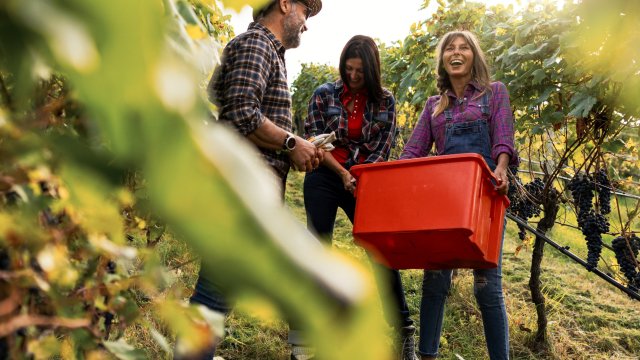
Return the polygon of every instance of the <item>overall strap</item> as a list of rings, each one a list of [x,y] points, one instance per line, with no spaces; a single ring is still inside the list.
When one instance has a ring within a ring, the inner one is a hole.
[[[451,110],[447,109],[445,111],[444,109],[445,120],[446,118],[446,123],[451,123],[453,120],[453,115]]]
[[[481,109],[482,113],[485,117],[489,118],[490,113],[489,100],[490,100],[489,97],[490,97],[489,92],[484,92],[486,93],[482,96],[481,103]]]

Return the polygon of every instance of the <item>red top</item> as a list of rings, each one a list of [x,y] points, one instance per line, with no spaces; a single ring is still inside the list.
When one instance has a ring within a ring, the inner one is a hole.
[[[344,90],[340,97],[341,102],[348,115],[348,138],[351,140],[359,140],[362,135],[362,126],[365,109],[368,96],[366,88],[359,91],[354,94],[344,84]],[[336,160],[341,164],[345,164],[349,155],[349,150],[347,147],[337,146],[331,153]],[[353,101],[353,109],[350,113],[346,105]],[[359,163],[364,160],[364,156],[360,155]]]

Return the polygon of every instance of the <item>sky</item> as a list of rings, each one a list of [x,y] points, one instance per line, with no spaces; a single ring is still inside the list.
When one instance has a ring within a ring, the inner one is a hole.
[[[323,6],[319,14],[307,20],[307,31],[302,34],[301,45],[297,48],[287,50],[285,57],[289,84],[293,83],[299,72],[303,63],[311,63],[328,64],[337,67],[342,49],[346,43],[352,36],[360,34],[376,38],[387,44],[403,39],[410,34],[410,28],[413,23],[429,18],[437,6],[437,1],[431,0],[430,8],[420,10],[423,0],[322,0]],[[247,6],[239,13],[228,11],[232,16],[231,23],[236,34],[244,32],[252,20],[251,9]],[[517,6],[518,0],[475,0],[492,5],[500,3],[507,5],[512,4]]]

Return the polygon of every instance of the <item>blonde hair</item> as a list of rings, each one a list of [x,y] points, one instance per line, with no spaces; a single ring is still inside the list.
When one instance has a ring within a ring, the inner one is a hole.
[[[445,69],[443,58],[444,51],[448,45],[452,43],[456,38],[462,37],[470,47],[474,55],[471,73],[471,80],[476,82],[483,87],[483,91],[477,97],[481,96],[487,91],[491,91],[491,81],[489,73],[489,69],[483,52],[475,35],[468,31],[452,31],[445,34],[439,42],[436,50],[437,66],[437,87],[441,95],[431,116],[435,117],[442,113],[449,105],[449,99],[445,92],[448,90],[453,90],[449,76]]]

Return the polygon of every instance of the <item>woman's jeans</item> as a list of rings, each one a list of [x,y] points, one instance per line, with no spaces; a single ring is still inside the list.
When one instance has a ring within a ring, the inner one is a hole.
[[[502,278],[501,273],[502,244],[498,267],[493,269],[474,270],[474,293],[482,315],[485,336],[489,355],[491,360],[499,360],[508,359],[509,349],[509,343],[508,322],[501,282]],[[420,314],[420,329],[419,352],[423,355],[433,357],[437,356],[443,321],[445,301],[451,284],[452,270],[441,270],[437,271],[425,271],[423,282],[423,291]],[[491,156],[491,139],[488,124],[485,118],[489,117],[489,95],[485,94],[482,99],[482,108],[483,118],[472,121],[454,123],[453,113],[449,110],[445,110],[446,124],[444,154],[477,153],[483,156],[491,170],[495,170],[496,165]],[[504,228],[501,241],[504,241]]]
[[[305,176],[304,185],[304,200],[307,217],[307,225],[311,230],[316,232],[322,241],[330,244],[338,208],[342,208],[352,224],[355,213],[355,198],[350,192],[346,191],[339,176],[325,166],[321,166]],[[412,325],[413,321],[409,317],[409,311],[404,294],[399,271],[383,266],[370,257],[371,262],[379,285],[389,289],[390,293],[391,303],[383,302],[390,311],[384,311],[389,325],[397,329]]]
[[[501,260],[501,253],[498,268],[473,270],[474,280],[474,293],[482,315],[485,336],[490,359],[495,360],[508,359],[509,347],[509,339],[508,322],[502,289]],[[419,351],[421,355],[433,357],[437,356],[443,322],[445,303],[451,284],[452,270],[425,270],[424,274],[420,310],[420,330]]]

